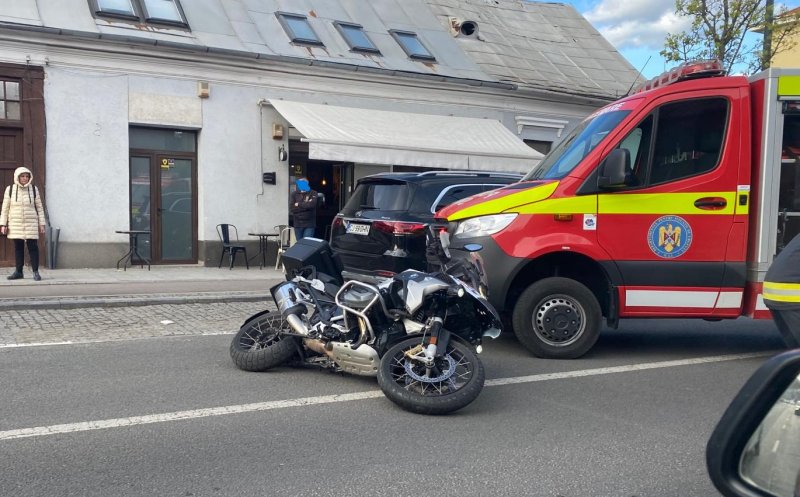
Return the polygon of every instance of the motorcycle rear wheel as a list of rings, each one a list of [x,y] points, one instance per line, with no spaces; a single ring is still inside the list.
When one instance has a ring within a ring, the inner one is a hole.
[[[246,371],[260,372],[279,366],[290,358],[297,350],[297,342],[295,337],[284,335],[281,331],[289,331],[289,326],[279,313],[267,313],[250,318],[239,330],[233,338],[230,348],[230,355],[235,365],[239,368]]]
[[[390,348],[381,359],[377,379],[383,393],[393,402],[405,410],[421,414],[438,415],[453,412],[464,407],[476,399],[484,385],[485,375],[482,363],[471,346],[455,338],[451,339],[445,352],[436,361],[437,366],[431,373],[427,373],[423,364],[406,356],[406,352],[420,344],[421,338],[411,338],[402,341]]]

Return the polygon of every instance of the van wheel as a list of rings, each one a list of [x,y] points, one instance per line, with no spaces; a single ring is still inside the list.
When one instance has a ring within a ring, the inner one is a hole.
[[[519,341],[537,357],[545,358],[566,359],[578,358],[590,350],[599,337],[602,315],[601,309],[596,297],[586,286],[574,280],[558,277],[551,277],[538,281],[530,286],[522,293],[513,310],[513,330]]]

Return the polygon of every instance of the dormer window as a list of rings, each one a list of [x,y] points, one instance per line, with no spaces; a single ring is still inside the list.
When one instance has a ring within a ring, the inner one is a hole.
[[[310,25],[306,16],[298,14],[285,13],[279,12],[276,15],[280,23],[292,42],[301,44],[323,46],[323,44]]]
[[[363,52],[367,52],[380,54],[380,52],[364,31],[361,25],[336,21],[334,24],[336,28],[348,44],[352,51]]]
[[[95,16],[100,17],[110,17],[148,24],[161,24],[188,27],[185,16],[178,0],[90,0]]]
[[[422,43],[418,38],[416,33],[412,32],[395,30],[390,30],[390,33],[411,59],[430,61],[435,61],[435,57],[431,53]]]

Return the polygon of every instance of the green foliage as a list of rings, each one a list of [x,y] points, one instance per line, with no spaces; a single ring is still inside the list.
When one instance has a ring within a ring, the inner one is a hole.
[[[733,67],[745,67],[754,72],[769,66],[769,62],[775,54],[793,48],[792,37],[798,30],[798,15],[786,16],[784,11],[775,15],[775,20],[767,21],[767,3],[759,0],[675,0],[676,14],[690,18],[693,22],[688,30],[680,33],[670,33],[665,40],[665,47],[660,53],[667,61],[680,62],[701,59],[719,59],[728,71]],[[763,48],[763,40],[749,45],[745,42],[745,35],[750,31],[763,31],[768,30],[772,33],[770,49],[766,54]]]

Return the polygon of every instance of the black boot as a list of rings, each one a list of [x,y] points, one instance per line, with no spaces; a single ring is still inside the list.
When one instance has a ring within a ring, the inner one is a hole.
[[[33,271],[33,280],[35,281],[39,281],[42,279],[38,271]]]
[[[18,270],[17,270],[6,278],[9,280],[12,280],[21,279],[24,277],[22,271]]]

